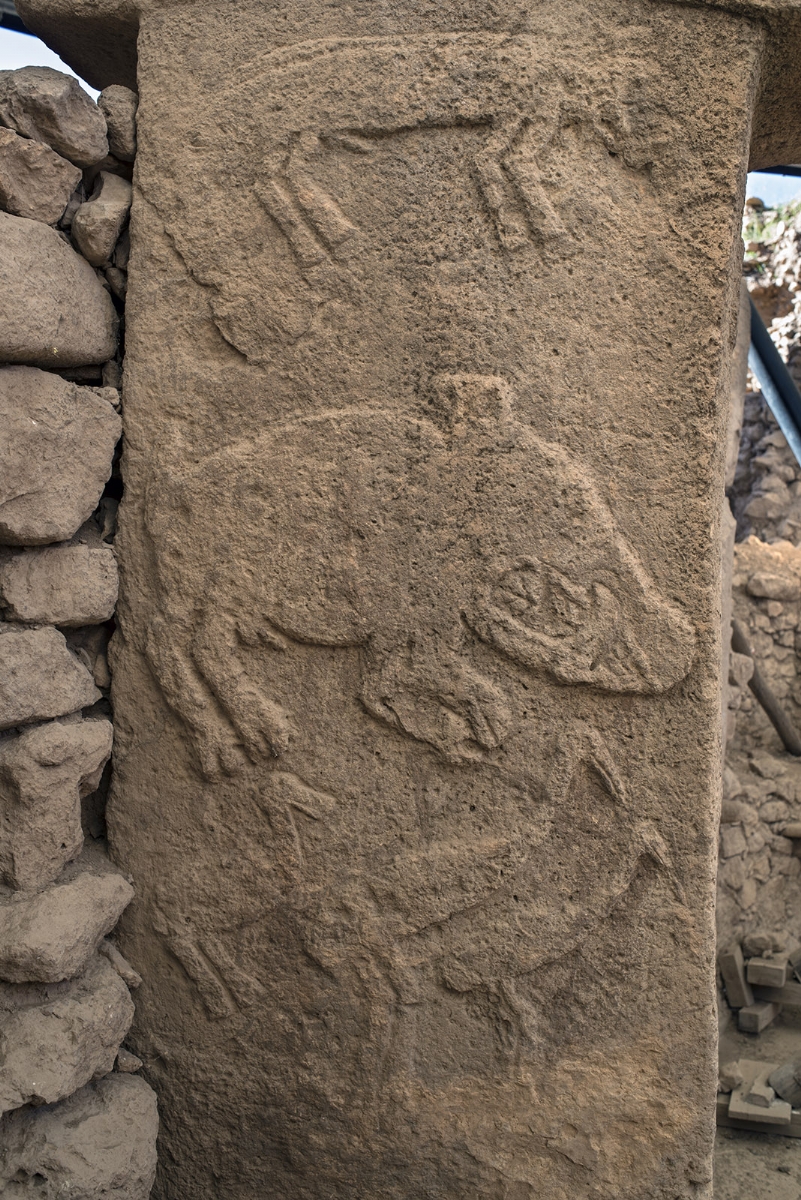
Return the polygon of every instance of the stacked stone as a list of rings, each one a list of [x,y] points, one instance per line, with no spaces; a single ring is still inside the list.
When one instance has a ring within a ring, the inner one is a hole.
[[[135,150],[135,93],[113,86],[95,104],[74,79],[57,71],[30,67],[0,75],[0,551],[0,1194],[13,1197],[71,1195],[145,1200],[154,1181],[157,1120],[155,1094],[135,1073],[142,1064],[121,1046],[135,1012],[129,990],[142,981],[107,938],[134,894],[130,880],[113,866],[104,851],[102,810],[112,744],[107,651],[117,593],[114,521],[120,486],[114,459],[121,432],[119,391],[131,168]]]

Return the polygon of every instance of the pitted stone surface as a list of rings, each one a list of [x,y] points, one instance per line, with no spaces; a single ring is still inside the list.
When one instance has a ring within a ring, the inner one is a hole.
[[[85,1087],[60,1104],[37,1109],[22,1109],[0,1119],[0,1188],[5,1200],[61,1200],[66,1194],[79,1200],[148,1200],[156,1172],[157,1100],[152,1088],[138,1076],[115,1073]]]
[[[60,219],[72,195],[82,178],[81,170],[42,144],[20,136],[5,128],[0,128],[0,208],[18,216],[54,224]]]
[[[133,888],[123,876],[111,870],[96,873],[91,870],[82,870],[80,864],[66,878],[36,893],[10,892],[0,896],[0,979],[10,983],[55,982],[72,978],[83,971],[102,938],[112,929],[133,897]]]
[[[93,514],[111,472],[114,450],[121,433],[121,420],[109,401],[118,397],[112,389],[85,388],[38,369],[25,367],[0,367],[0,423],[5,434],[0,441],[0,543],[28,546],[67,540]]]
[[[751,19],[714,7],[639,0],[501,5],[286,6],[281,17],[248,0],[235,21],[217,4],[146,6],[139,31],[141,86],[125,365],[127,456],[118,548],[124,583],[112,651],[119,751],[109,815],[110,844],[142,890],[119,932],[120,945],[145,976],[131,1048],[146,1064],[169,1112],[160,1195],[248,1200],[266,1185],[284,1200],[492,1197],[496,1200],[708,1200],[716,1064],[712,921],[720,746],[720,540],[728,367],[738,307],[739,204],[762,45]],[[93,28],[109,56],[126,35],[126,6],[68,0],[21,0],[23,10],[66,19],[65,45]]]
[[[72,237],[77,249],[93,265],[98,267],[109,262],[129,212],[131,204],[132,191],[131,184],[117,175],[101,172],[95,194],[77,210],[72,223]]]
[[[66,715],[92,704],[101,696],[85,666],[69,650],[63,634],[51,627],[33,629],[0,623],[0,730]]]
[[[136,153],[136,115],[138,104],[137,93],[126,87],[119,85],[111,85],[103,90],[98,99],[98,106],[106,118],[110,153],[120,160],[128,162],[133,161]]]
[[[54,881],[64,866],[79,854],[83,845],[80,799],[96,788],[112,747],[112,725],[106,720],[87,720],[74,723],[53,722],[23,731],[19,736],[0,741],[0,882],[16,889],[38,888]]]
[[[0,363],[22,363],[54,369],[106,362],[113,357],[116,349],[118,323],[111,299],[88,262],[75,252],[56,231],[38,222],[0,212]]]
[[[84,1085],[109,1073],[133,1018],[134,1006],[124,982],[106,958],[95,955],[80,976],[68,982],[46,986],[0,985],[0,1045],[2,1052],[0,1071],[0,1114],[27,1104],[52,1104],[69,1096]]]
[[[29,66],[14,70],[0,72],[0,124],[28,138],[44,143],[78,166],[89,167],[103,159],[108,152],[105,118],[97,106],[74,77],[47,67]]]
[[[109,547],[91,547],[78,544],[0,553],[0,611],[8,621],[78,627],[105,622],[113,615],[118,589],[118,570],[113,550]]]

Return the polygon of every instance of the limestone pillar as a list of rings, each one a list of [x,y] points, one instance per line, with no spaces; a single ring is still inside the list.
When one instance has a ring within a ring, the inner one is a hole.
[[[125,487],[118,544],[123,591],[114,659],[116,784],[108,818],[113,855],[138,883],[125,925],[124,952],[142,973],[133,1045],[160,1097],[162,1200],[469,1200],[629,1200],[710,1197],[716,1068],[713,909],[721,752],[720,537],[730,356],[736,331],[742,198],[755,103],[764,152],[800,145],[772,115],[774,47],[790,38],[794,5],[720,7],[609,0],[477,3],[145,3],[21,0],[22,15],[95,84],[132,83],[136,25],[140,100],[124,376]]]

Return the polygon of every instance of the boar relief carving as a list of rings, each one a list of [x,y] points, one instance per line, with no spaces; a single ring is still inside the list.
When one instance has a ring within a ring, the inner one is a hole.
[[[562,448],[544,441],[516,418],[509,383],[493,376],[449,375],[433,379],[426,416],[366,407],[324,412],[274,425],[255,438],[217,451],[179,478],[158,481],[145,513],[158,571],[159,613],[148,629],[146,654],[170,704],[188,726],[203,773],[211,777],[284,752],[292,736],[292,716],[255,685],[248,668],[253,654],[286,655],[294,643],[359,649],[362,703],[369,714],[409,737],[432,746],[448,763],[485,762],[503,742],[509,709],[501,668],[490,678],[470,653],[476,637],[505,661],[563,684],[624,693],[660,693],[688,674],[694,651],[693,629],[677,607],[663,598],[619,532],[586,469]]]

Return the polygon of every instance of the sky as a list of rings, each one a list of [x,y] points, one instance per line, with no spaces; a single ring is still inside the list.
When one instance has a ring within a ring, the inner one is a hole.
[[[62,60],[39,39],[31,36],[0,27],[0,70],[15,69],[25,66],[48,66],[71,75],[76,75]],[[99,94],[81,81],[85,90],[95,98]]]
[[[50,66],[70,74],[75,74],[64,62],[39,39],[0,27],[0,69],[14,69],[28,65]],[[760,197],[768,207],[801,196],[801,177],[789,177],[753,173],[748,176],[746,197]],[[87,91],[96,99],[97,93],[84,84]]]

